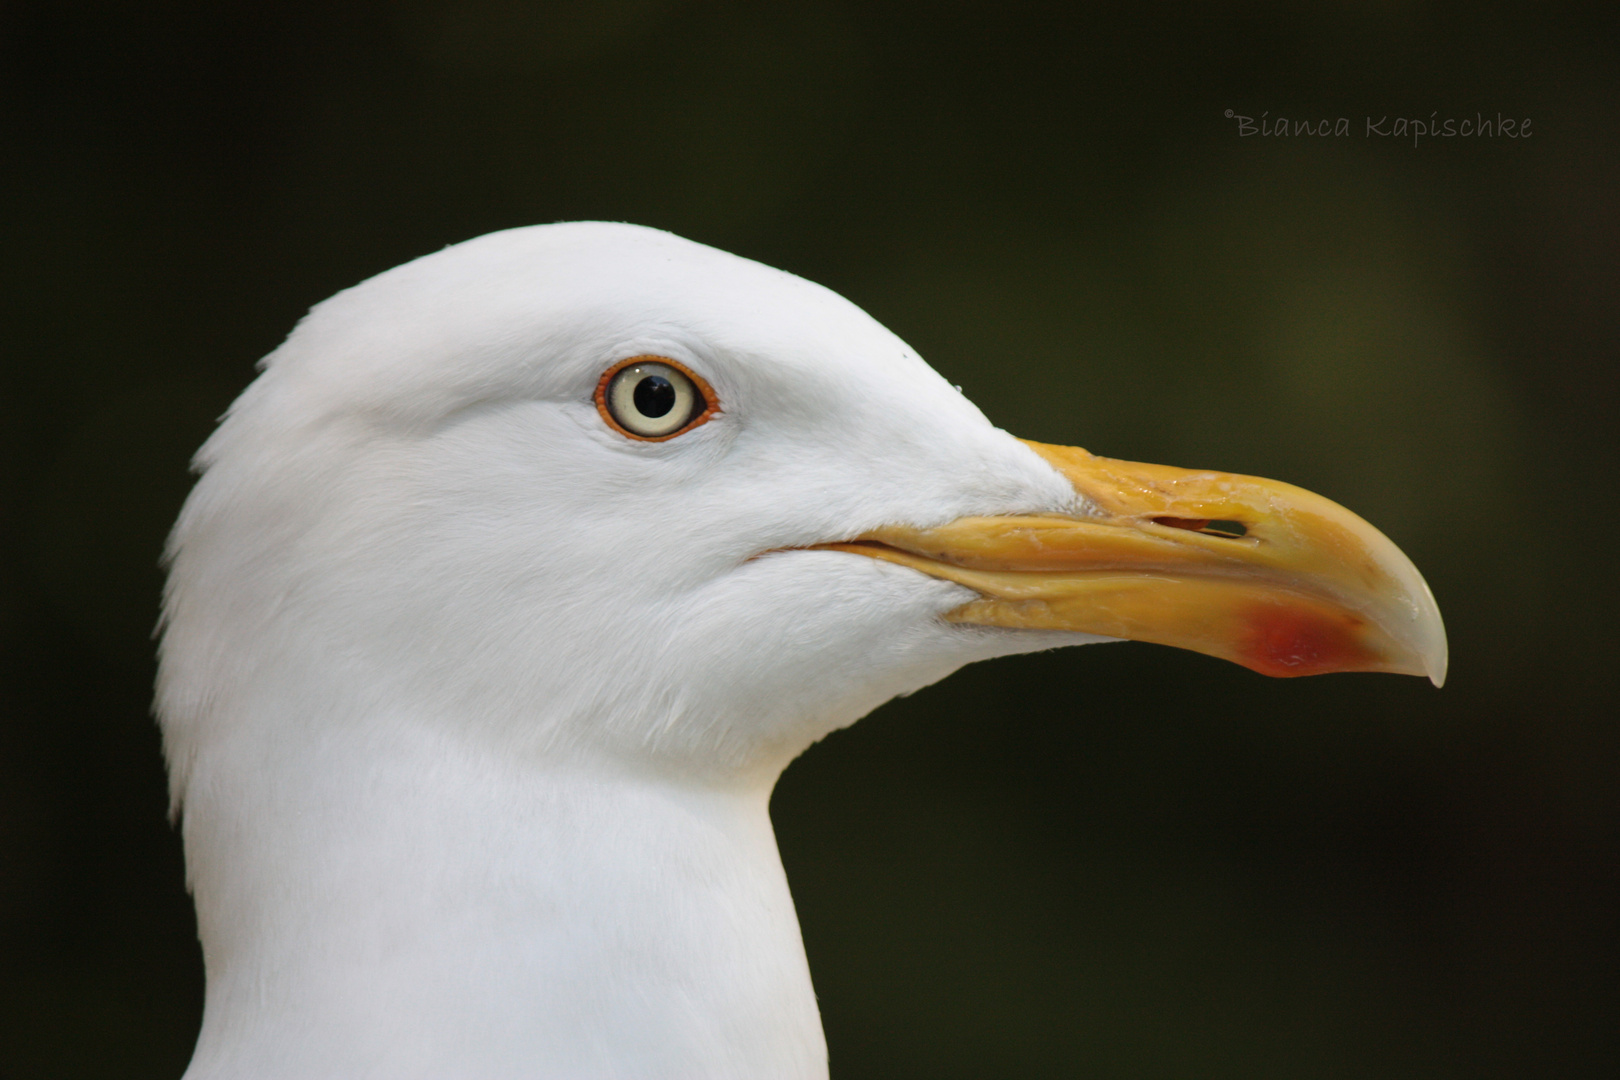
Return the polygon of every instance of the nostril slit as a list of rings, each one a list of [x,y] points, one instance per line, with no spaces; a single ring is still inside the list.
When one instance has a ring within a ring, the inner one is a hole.
[[[1241,538],[1247,535],[1248,527],[1236,520],[1166,517],[1153,517],[1154,522],[1164,526],[1228,538]]]

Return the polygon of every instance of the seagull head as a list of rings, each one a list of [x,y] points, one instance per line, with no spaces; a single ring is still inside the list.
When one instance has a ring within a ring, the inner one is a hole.
[[[581,223],[514,229],[461,244],[385,272],[318,305],[270,358],[197,457],[202,476],[173,534],[159,705],[180,767],[236,704],[288,692],[320,698],[324,712],[455,717],[466,733],[518,755],[597,755],[714,777],[771,778],[813,740],[976,659],[1109,638],[1135,638],[1200,649],[1275,675],[1376,669],[1444,676],[1444,634],[1432,599],[1412,564],[1372,526],[1317,495],[1256,478],[1127,463],[1022,441],[999,429],[901,340],[843,297],[798,277],[662,232],[623,224]]]
[[[1201,650],[1276,676],[1351,669],[1444,675],[1446,640],[1432,599],[1412,563],[1368,523],[1323,498],[1270,480],[1125,462],[1022,441],[999,429],[902,342],[848,301],[802,279],[655,230],[592,222],[511,230],[458,245],[379,275],[318,305],[272,355],[197,456],[201,475],[172,535],[157,699],[208,972],[203,1027],[189,1076],[825,1077],[827,1050],[767,812],[779,771],[815,739],[974,660],[1074,643],[1126,637]]]

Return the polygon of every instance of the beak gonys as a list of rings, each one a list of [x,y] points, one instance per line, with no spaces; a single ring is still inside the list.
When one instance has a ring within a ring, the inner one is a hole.
[[[1260,478],[1106,459],[1076,448],[1026,443],[1074,485],[1079,513],[963,518],[936,528],[884,527],[848,542],[819,546],[869,555],[967,586],[981,596],[946,616],[953,622],[997,627],[1066,630],[1175,646],[1234,661],[1268,676],[1293,676],[1342,671],[1373,671],[1426,675],[1439,687],[1447,670],[1447,644],[1441,617],[1428,587],[1409,559],[1378,530],[1338,504],[1298,487]]]

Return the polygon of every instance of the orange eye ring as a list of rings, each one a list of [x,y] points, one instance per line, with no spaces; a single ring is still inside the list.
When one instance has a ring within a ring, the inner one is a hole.
[[[652,354],[644,354],[621,360],[605,371],[595,389],[594,400],[599,413],[609,426],[627,438],[645,442],[662,442],[679,436],[706,422],[720,411],[717,397],[707,381],[680,362],[668,357]],[[681,392],[688,392],[693,400],[686,407],[686,414],[676,427],[666,431],[659,422],[664,414],[651,417],[631,415],[640,399],[634,388],[627,388],[619,377],[636,367],[646,368],[648,378],[660,377],[678,406]],[[633,428],[638,419],[644,421],[641,432]],[[671,385],[684,382],[686,386]],[[627,414],[621,419],[620,411]]]

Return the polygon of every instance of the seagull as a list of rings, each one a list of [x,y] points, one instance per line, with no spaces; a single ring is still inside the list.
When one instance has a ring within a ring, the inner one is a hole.
[[[198,478],[170,538],[156,703],[206,966],[205,1010],[187,1080],[825,1078],[826,1042],[767,804],[781,770],[817,739],[976,660],[1076,644],[1128,638],[1196,650],[1275,676],[1378,670],[1444,679],[1448,650],[1438,609],[1420,574],[1391,541],[1347,509],[1294,486],[1251,477],[1121,461],[1010,436],[857,305],[805,279],[660,231],[617,223],[563,223],[495,232],[388,270],[317,305],[270,356],[196,456]]]

